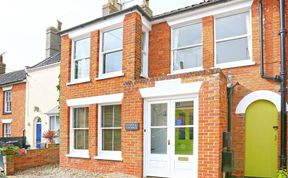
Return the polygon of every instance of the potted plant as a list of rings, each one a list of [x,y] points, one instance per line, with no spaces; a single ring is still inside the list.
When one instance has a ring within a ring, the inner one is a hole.
[[[49,144],[54,143],[54,138],[56,134],[54,131],[50,130],[47,131],[43,133],[43,138],[47,139],[47,140]]]

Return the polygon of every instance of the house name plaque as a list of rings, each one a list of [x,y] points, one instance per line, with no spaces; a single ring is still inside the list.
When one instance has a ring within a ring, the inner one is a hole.
[[[139,123],[126,123],[125,125],[125,129],[128,131],[135,131],[139,130]]]

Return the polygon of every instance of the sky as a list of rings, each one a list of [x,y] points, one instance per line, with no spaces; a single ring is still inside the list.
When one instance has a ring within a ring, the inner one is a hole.
[[[11,72],[17,70],[22,69],[26,66],[31,66],[45,59],[45,46],[46,30],[48,26],[57,26],[57,19],[62,22],[62,30],[86,22],[102,16],[102,6],[109,1],[107,0],[0,0],[0,54],[6,52],[4,55],[4,63],[6,63],[6,72]],[[153,11],[154,15],[186,6],[203,1],[204,0],[150,0],[150,7]],[[121,0],[122,2],[126,1],[125,8],[137,4],[141,4],[143,0]]]

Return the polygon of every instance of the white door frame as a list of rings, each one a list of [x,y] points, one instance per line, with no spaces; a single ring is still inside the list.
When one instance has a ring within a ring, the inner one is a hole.
[[[149,127],[150,111],[148,110],[149,106],[149,104],[154,103],[170,102],[174,104],[170,104],[173,107],[176,101],[177,102],[182,101],[193,101],[194,103],[194,125],[193,129],[194,135],[193,142],[193,167],[190,168],[194,171],[192,176],[190,173],[189,177],[197,178],[198,176],[198,120],[199,114],[198,95],[184,95],[180,96],[168,97],[163,97],[148,99],[144,99],[144,113],[143,111],[144,117],[144,141],[143,166],[143,177],[147,177],[147,166],[148,162],[147,155],[148,157],[150,151],[149,148],[150,135],[148,134],[147,130]],[[172,144],[170,144],[170,148],[168,147],[167,146],[167,151],[170,155],[170,165],[174,167],[174,163],[175,155],[173,150],[175,149],[174,142],[175,142],[174,135],[170,135],[170,140]],[[173,110],[168,112],[167,121],[171,123],[171,117],[174,117],[173,114],[175,115],[175,111],[174,108],[170,107],[170,110]],[[170,127],[170,130],[175,128],[170,125],[172,124],[168,124],[168,127]],[[173,177],[173,171],[171,168],[171,171],[170,176]],[[169,110],[169,105],[168,103],[168,108]],[[170,132],[169,134],[175,132]],[[183,178],[185,177],[180,177]]]

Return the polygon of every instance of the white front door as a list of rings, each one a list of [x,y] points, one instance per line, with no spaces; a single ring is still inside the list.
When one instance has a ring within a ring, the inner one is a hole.
[[[145,101],[145,106],[144,151],[144,176],[170,177],[177,178],[197,178],[197,155],[198,117],[198,103],[196,98],[191,98],[189,99],[181,99],[151,100]]]

